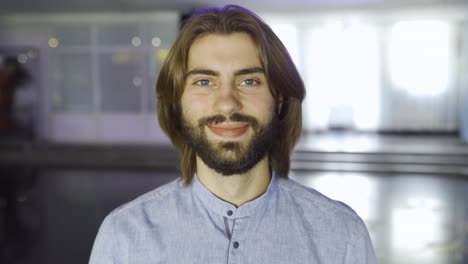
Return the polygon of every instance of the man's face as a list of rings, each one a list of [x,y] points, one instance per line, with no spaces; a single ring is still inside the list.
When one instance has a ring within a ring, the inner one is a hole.
[[[255,44],[247,33],[234,33],[229,35],[219,34],[210,34],[204,35],[195,40],[189,51],[187,66],[188,72],[181,100],[183,131],[190,145],[207,166],[224,175],[240,174],[248,171],[264,157],[271,148],[272,142],[277,131],[278,122],[276,112],[275,101],[271,93]]]

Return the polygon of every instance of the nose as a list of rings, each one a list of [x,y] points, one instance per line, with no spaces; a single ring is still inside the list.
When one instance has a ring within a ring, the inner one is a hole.
[[[224,85],[216,90],[216,97],[214,103],[214,110],[218,113],[227,116],[238,111],[242,108],[242,105],[239,97],[239,93],[237,89],[233,83],[229,85]]]

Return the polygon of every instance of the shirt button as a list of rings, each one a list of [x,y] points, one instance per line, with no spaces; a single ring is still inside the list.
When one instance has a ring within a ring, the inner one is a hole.
[[[232,210],[228,210],[227,213],[228,216],[230,216],[234,213],[233,212]]]
[[[237,241],[233,243],[233,246],[236,250],[239,246],[239,241],[238,243]]]

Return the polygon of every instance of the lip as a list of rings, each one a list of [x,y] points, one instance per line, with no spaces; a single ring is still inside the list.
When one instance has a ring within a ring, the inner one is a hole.
[[[248,123],[240,122],[230,122],[226,123],[222,122],[224,123],[220,123],[213,125],[208,125],[208,128],[215,134],[221,137],[226,138],[237,138],[245,134],[249,128],[249,124]]]

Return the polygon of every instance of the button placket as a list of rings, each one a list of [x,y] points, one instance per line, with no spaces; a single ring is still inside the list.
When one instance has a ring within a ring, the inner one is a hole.
[[[244,217],[240,217],[242,218],[236,218],[232,234],[229,252],[230,256],[229,257],[229,263],[243,263],[244,257],[244,249],[245,231],[246,225],[248,218]]]
[[[231,242],[233,229],[235,224],[235,209],[227,209],[224,214],[223,217],[224,221],[225,231],[226,235],[230,242]]]

